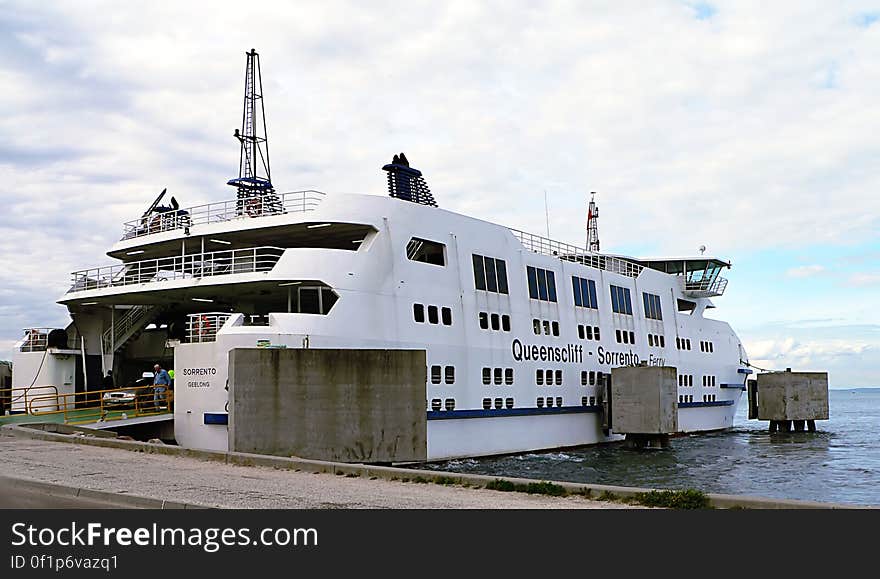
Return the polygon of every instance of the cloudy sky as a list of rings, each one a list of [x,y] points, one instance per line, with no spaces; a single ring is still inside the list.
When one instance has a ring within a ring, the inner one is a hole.
[[[806,0],[787,2],[612,1],[312,2],[0,2],[0,181],[0,207],[0,359],[8,358],[23,327],[66,325],[66,310],[54,302],[67,289],[70,271],[108,263],[105,251],[164,187],[185,206],[230,198],[234,192],[224,182],[237,174],[238,145],[231,133],[239,125],[245,52],[254,47],[261,53],[274,182],[281,191],[307,189],[384,194],[383,164],[400,150],[423,172],[442,207],[538,233],[546,233],[544,191],[549,199],[551,237],[582,245],[587,192],[597,190],[603,251],[646,256],[696,254],[698,246],[733,263],[728,288],[713,315],[731,322],[759,367],[830,371],[832,387],[880,386],[880,106],[880,2]]]

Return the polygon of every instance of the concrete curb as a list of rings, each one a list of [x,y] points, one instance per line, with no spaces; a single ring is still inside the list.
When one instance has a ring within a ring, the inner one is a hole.
[[[18,489],[56,497],[79,498],[103,502],[112,507],[128,509],[206,509],[210,507],[186,503],[156,499],[121,493],[116,493],[70,486],[59,484],[5,476],[0,476],[0,487],[8,489]]]
[[[54,428],[55,432],[49,432],[38,429],[33,425],[14,425],[2,425],[2,431],[13,436],[55,442],[61,442],[120,449],[129,451],[185,457],[240,466],[259,466],[283,470],[333,474],[344,476],[442,484],[455,484],[473,487],[485,487],[488,483],[501,479],[519,485],[540,482],[534,479],[480,475],[396,467],[331,462],[245,453],[202,450],[96,436],[84,433],[87,429],[71,429],[71,434],[63,434],[64,428]],[[876,508],[857,505],[771,498],[751,496],[707,493],[711,507],[725,509],[735,508],[750,509],[867,509]],[[660,489],[593,484],[574,483],[562,481],[547,481],[562,487],[569,493],[593,499],[608,498],[635,498],[638,494]]]

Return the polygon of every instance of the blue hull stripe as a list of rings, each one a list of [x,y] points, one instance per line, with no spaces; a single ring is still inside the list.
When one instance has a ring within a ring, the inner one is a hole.
[[[203,418],[205,424],[217,424],[224,425],[228,424],[228,413],[204,413]]]
[[[722,401],[704,402],[701,401],[695,402],[678,403],[678,408],[689,408],[708,407],[729,406],[734,405],[735,401],[733,400],[720,400]]]

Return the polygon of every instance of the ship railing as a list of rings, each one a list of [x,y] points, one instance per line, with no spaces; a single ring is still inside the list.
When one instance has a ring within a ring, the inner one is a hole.
[[[258,247],[191,254],[131,262],[77,271],[71,274],[73,284],[68,293],[104,288],[165,281],[179,279],[188,279],[235,274],[271,271],[284,252],[283,248],[271,246]]]
[[[527,250],[543,255],[553,256],[566,261],[570,261],[594,268],[614,272],[630,277],[637,277],[645,267],[626,259],[598,254],[576,246],[511,228],[510,230]]]
[[[682,277],[681,281],[683,293],[691,297],[717,297],[723,295],[729,280],[721,276],[715,276],[713,277],[707,277],[700,279],[696,279],[689,277]]]
[[[231,314],[222,312],[206,312],[188,315],[186,329],[187,333],[186,335],[188,343],[215,342],[218,331],[226,322],[231,316]]]
[[[30,396],[18,414],[25,414],[68,424],[78,424],[97,423],[136,417],[173,413],[173,394],[171,389],[166,386],[164,391],[156,392],[153,386],[130,386],[130,387],[62,394],[50,392]]]
[[[48,346],[48,335],[52,328],[28,328],[24,330],[24,336],[19,347],[19,352],[34,352],[47,350]]]
[[[0,417],[9,413],[25,413],[31,400],[38,397],[47,396],[57,396],[58,392],[57,387],[53,385],[44,385],[40,386],[18,387],[4,388],[0,389]]]
[[[211,203],[162,213],[156,213],[123,223],[124,231],[123,240],[205,224],[230,221],[234,219],[245,219],[290,213],[311,211],[316,209],[326,194],[315,190],[295,191],[297,192],[274,193],[246,199],[237,199]]]

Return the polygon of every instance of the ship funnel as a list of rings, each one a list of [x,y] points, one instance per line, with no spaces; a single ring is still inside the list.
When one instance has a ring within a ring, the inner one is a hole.
[[[437,207],[437,204],[420,171],[411,167],[403,152],[398,155],[394,155],[392,162],[383,166],[383,170],[388,172],[388,188],[390,196],[415,203]]]

